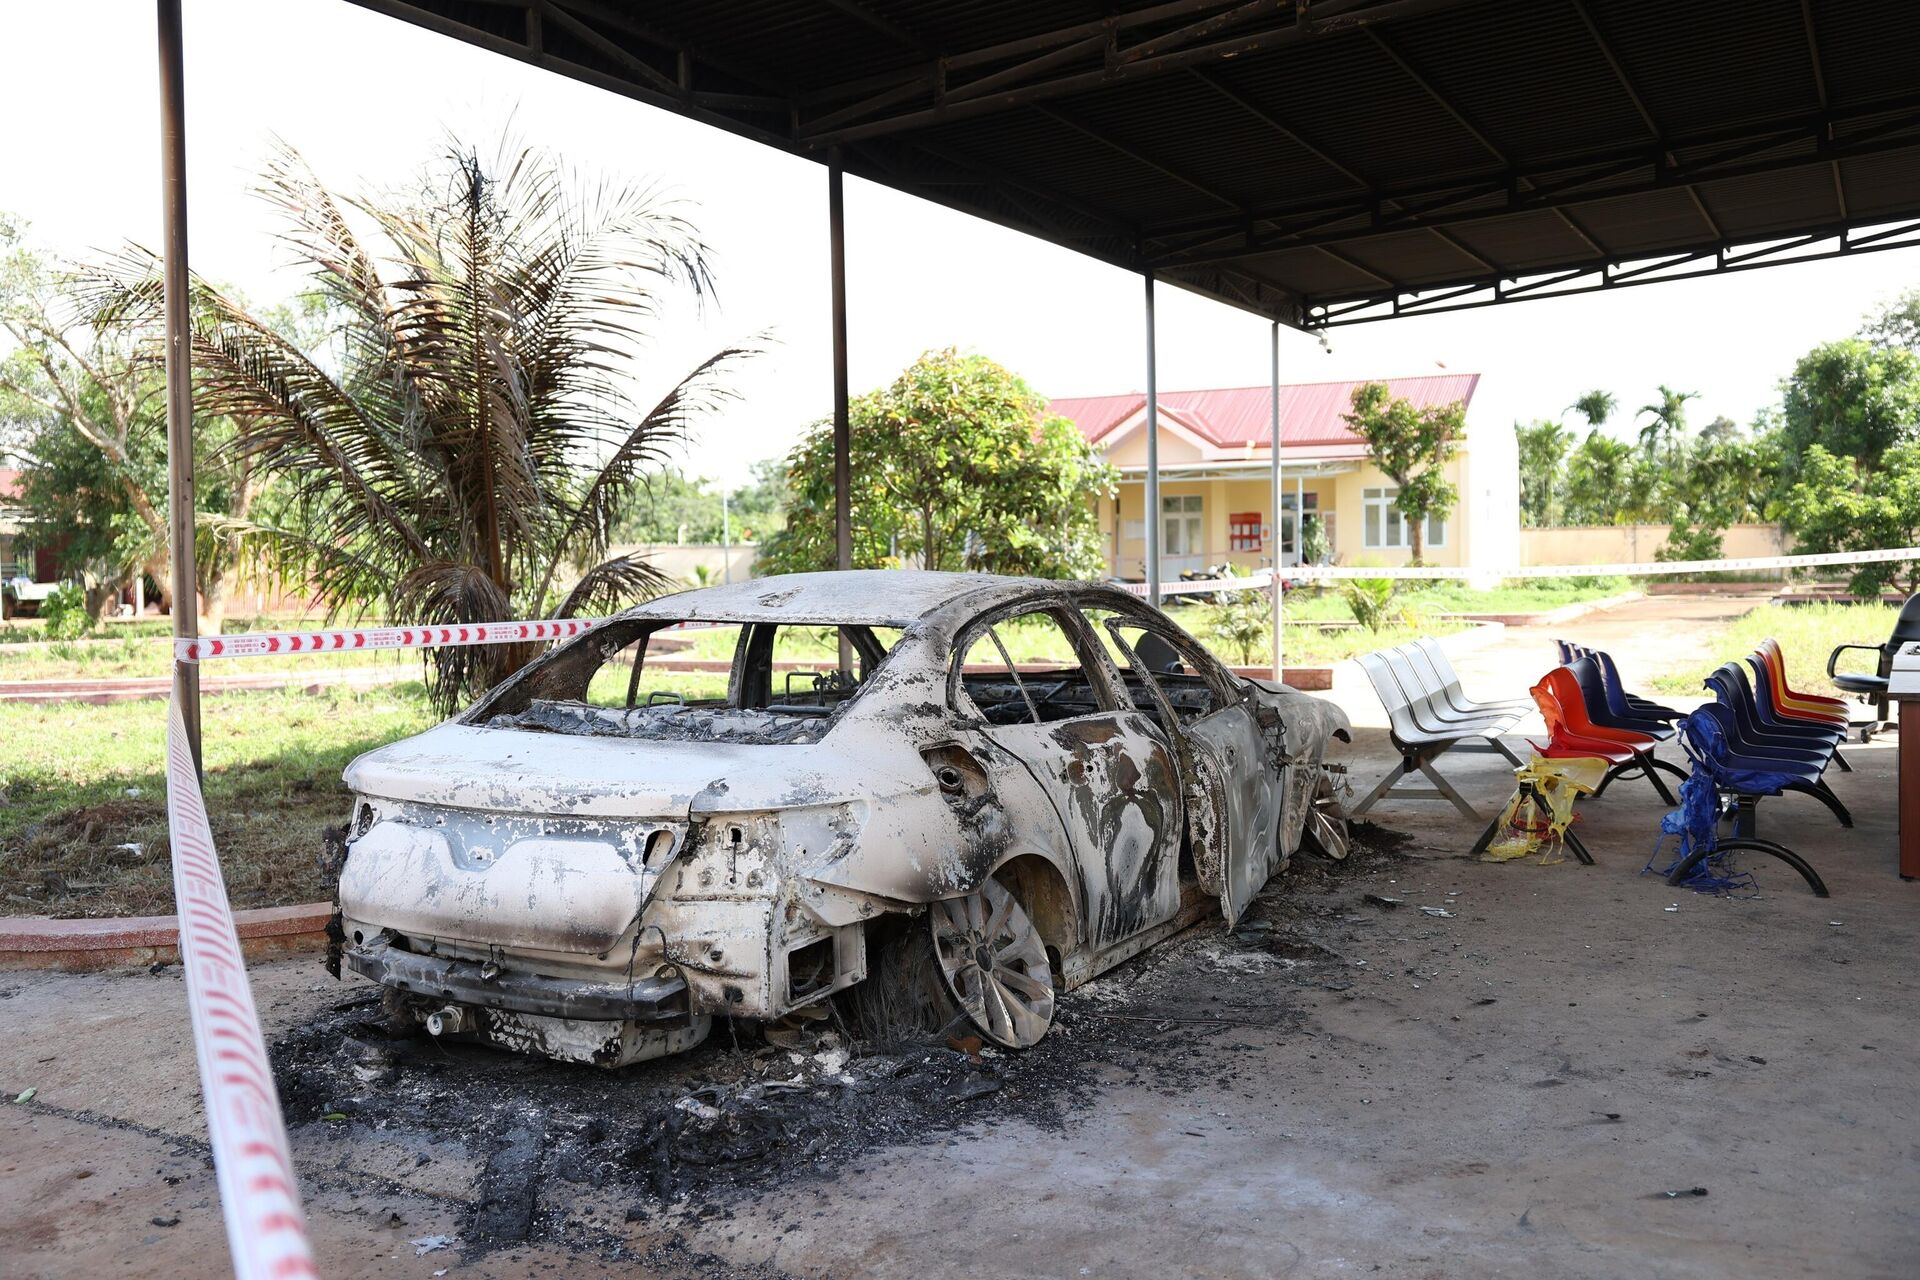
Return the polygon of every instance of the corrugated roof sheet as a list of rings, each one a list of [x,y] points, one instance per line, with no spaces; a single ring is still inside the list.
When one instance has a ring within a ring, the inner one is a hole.
[[[1266,447],[1271,437],[1271,388],[1263,386],[1158,393],[1160,411],[1221,448]],[[1352,394],[1364,381],[1333,381],[1279,386],[1282,447],[1360,444],[1342,417],[1351,410]],[[1088,440],[1096,443],[1144,407],[1145,393],[1131,392],[1115,395],[1053,399],[1049,411],[1074,421]],[[1390,393],[1421,408],[1459,402],[1470,405],[1480,377],[1479,373],[1386,378]]]
[[[1711,255],[1726,247],[1920,217],[1920,4],[1910,0],[1329,0],[1259,6],[1236,0],[811,0],[655,0],[643,6],[588,0],[352,0],[822,161],[838,153],[847,171],[1292,324],[1330,322],[1341,303],[1406,302],[1409,290],[1509,289],[1514,276],[1623,264],[1648,253]]]

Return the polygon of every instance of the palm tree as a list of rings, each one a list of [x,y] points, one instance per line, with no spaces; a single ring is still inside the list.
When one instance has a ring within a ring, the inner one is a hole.
[[[1630,501],[1633,448],[1629,443],[1599,434],[1597,430],[1571,452],[1567,465],[1564,516],[1567,523],[1575,525],[1600,525],[1617,523]]]
[[[395,622],[441,625],[601,611],[671,588],[669,577],[636,557],[607,557],[613,522],[630,494],[694,419],[731,396],[720,375],[751,348],[731,345],[709,356],[651,405],[634,397],[642,344],[673,288],[703,299],[712,289],[706,251],[690,223],[651,190],[577,189],[551,156],[504,142],[490,164],[472,149],[453,144],[412,198],[344,197],[324,186],[292,148],[278,150],[262,174],[261,193],[287,217],[283,239],[312,276],[333,326],[324,350],[304,349],[215,288],[195,282],[193,346],[196,409],[236,421],[239,447],[288,485],[285,519],[228,528],[308,578],[336,616],[381,605]],[[433,650],[432,694],[443,709],[523,666],[536,649],[491,646]],[[151,314],[158,298],[156,262],[136,250],[105,272],[97,304],[103,320]],[[575,571],[579,577],[560,600],[559,584]]]
[[[1679,392],[1662,383],[1658,388],[1659,402],[1641,406],[1636,416],[1647,416],[1651,419],[1640,428],[1639,438],[1643,453],[1651,459],[1658,451],[1658,447],[1663,439],[1668,443],[1669,459],[1685,436],[1685,402],[1699,396],[1699,392]]]
[[[1597,389],[1582,394],[1568,409],[1580,413],[1587,422],[1590,432],[1601,428],[1618,406],[1618,401],[1611,393]]]

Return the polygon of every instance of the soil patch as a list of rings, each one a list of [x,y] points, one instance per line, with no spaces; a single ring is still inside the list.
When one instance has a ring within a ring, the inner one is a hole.
[[[482,1171],[459,1241],[469,1257],[532,1240],[604,1253],[609,1237],[582,1226],[571,1208],[589,1190],[662,1227],[731,1215],[739,1198],[804,1179],[836,1180],[856,1155],[881,1147],[947,1141],[968,1125],[1012,1119],[1054,1129],[1099,1106],[1102,1090],[1123,1083],[1181,1093],[1198,1086],[1190,1059],[1206,1052],[1205,1088],[1237,1078],[1239,1056],[1259,1053],[1249,1027],[1285,1035],[1306,1024],[1310,997],[1346,988],[1353,963],[1343,955],[1350,904],[1330,906],[1327,895],[1360,900],[1354,882],[1400,861],[1393,837],[1363,824],[1352,857],[1338,865],[1304,856],[1271,884],[1231,934],[1214,917],[1058,1000],[1055,1028],[1035,1050],[1007,1054],[963,1035],[937,1043],[860,1041],[841,1012],[797,1029],[719,1025],[704,1046],[683,1055],[608,1072],[417,1036],[393,1036],[373,990],[362,990],[271,1046],[289,1126],[342,1141],[371,1130],[423,1163],[452,1142]]]

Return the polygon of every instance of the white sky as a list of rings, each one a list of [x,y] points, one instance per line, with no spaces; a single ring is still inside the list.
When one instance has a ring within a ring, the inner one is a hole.
[[[825,168],[336,0],[185,0],[191,253],[195,269],[268,302],[297,288],[272,240],[273,214],[247,188],[274,135],[300,148],[326,182],[353,188],[406,181],[451,132],[490,149],[505,123],[589,175],[659,182],[694,204],[693,218],[717,253],[719,308],[676,317],[647,376],[663,388],[722,341],[770,328],[780,344],[739,383],[745,396],[688,446],[689,469],[739,482],[752,461],[784,452],[830,406]],[[1282,331],[1282,379],[1301,380],[1480,371],[1476,422],[1555,415],[1590,387],[1611,389],[1627,410],[1653,399],[1658,382],[1704,393],[1688,410],[1696,425],[1723,413],[1745,424],[1807,347],[1851,332],[1867,309],[1920,279],[1920,253],[1911,250],[1334,330],[1330,356],[1309,336]],[[885,383],[924,349],[956,344],[998,358],[1048,395],[1089,395],[1144,388],[1144,335],[1137,275],[851,178],[847,189],[851,381],[856,391]],[[0,208],[26,217],[39,244],[68,255],[133,239],[158,247],[160,215],[156,61],[151,0],[70,0],[58,5],[9,5],[0,66]],[[1265,383],[1268,373],[1267,322],[1169,287],[1159,297],[1160,386],[1168,390]]]

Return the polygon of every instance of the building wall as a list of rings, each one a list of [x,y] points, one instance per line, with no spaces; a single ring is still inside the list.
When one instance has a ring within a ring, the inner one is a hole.
[[[1665,524],[1528,528],[1520,530],[1518,564],[1530,565],[1620,564],[1653,561],[1668,537],[1671,527]],[[1791,553],[1791,537],[1776,524],[1743,524],[1731,526],[1723,535],[1723,555],[1730,558],[1775,556]]]
[[[1246,472],[1246,478],[1193,480],[1162,473],[1161,497],[1201,496],[1204,542],[1199,558],[1208,565],[1224,562],[1249,570],[1269,564],[1272,547],[1264,545],[1260,551],[1233,551],[1230,547],[1230,515],[1257,511],[1269,532],[1273,531],[1270,480],[1266,471]],[[1364,490],[1393,484],[1372,464],[1363,464],[1353,472],[1302,480],[1300,493],[1313,496],[1317,512],[1328,520],[1337,563],[1404,564],[1410,559],[1410,550],[1364,547]],[[1102,499],[1098,505],[1102,538],[1110,572],[1126,578],[1143,578],[1146,550],[1143,517],[1145,482],[1129,476],[1120,486],[1121,535],[1115,540],[1114,501]],[[1463,565],[1477,542],[1499,542],[1491,534],[1476,528],[1464,503],[1448,517],[1446,545],[1428,548],[1425,558],[1430,565]],[[1447,465],[1447,475],[1462,491],[1472,482],[1464,457]],[[1295,482],[1283,470],[1283,493],[1295,494]],[[1512,563],[1517,551],[1509,546],[1501,563]]]
[[[757,546],[747,543],[737,543],[728,547],[706,544],[623,544],[610,547],[609,557],[636,554],[670,576],[690,582],[696,578],[696,566],[705,566],[715,584],[724,580],[742,581],[752,576],[752,569],[757,553]]]

